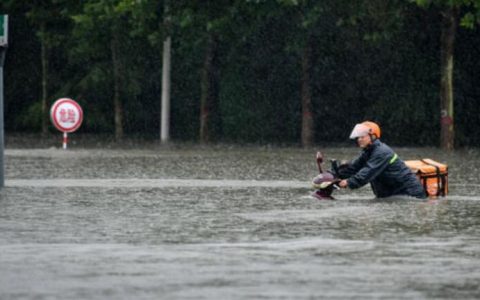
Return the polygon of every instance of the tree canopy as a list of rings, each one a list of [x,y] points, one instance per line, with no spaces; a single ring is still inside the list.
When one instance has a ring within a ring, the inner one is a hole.
[[[480,146],[480,107],[475,104],[480,95],[478,72],[480,37],[477,25],[480,15],[480,0],[313,1],[307,0],[169,1],[169,24],[165,23],[165,6],[163,1],[144,0],[140,1],[122,0],[80,1],[44,0],[30,3],[26,1],[3,1],[0,7],[9,17],[10,40],[5,65],[5,127],[7,132],[41,132],[46,115],[41,108],[43,96],[48,107],[59,97],[70,97],[78,101],[84,109],[84,123],[80,132],[119,135],[136,135],[158,138],[162,67],[162,42],[167,35],[172,36],[171,121],[171,137],[179,141],[197,141],[206,135],[213,141],[243,143],[268,143],[321,144],[345,142],[354,124],[368,119],[380,123],[385,141],[400,145],[439,145],[443,121],[441,114],[442,48],[442,24],[446,7],[457,7],[458,15],[452,76],[455,122],[455,145],[460,146]]]

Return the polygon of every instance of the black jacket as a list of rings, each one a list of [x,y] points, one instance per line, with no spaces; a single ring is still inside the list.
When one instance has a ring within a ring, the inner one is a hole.
[[[415,175],[405,164],[391,148],[377,139],[371,145],[364,149],[359,157],[354,160],[344,169],[340,175],[341,178],[347,178],[348,187],[353,189],[361,187],[370,182],[373,191],[377,197],[382,198],[397,195],[405,195],[420,198],[426,198],[426,193]]]

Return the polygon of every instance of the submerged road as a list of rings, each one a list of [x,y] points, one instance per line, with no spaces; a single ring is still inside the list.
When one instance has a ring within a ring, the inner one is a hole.
[[[335,191],[336,201],[320,201],[310,197],[310,179],[317,174],[313,151],[283,148],[258,149],[254,148],[121,150],[84,149],[64,151],[57,149],[6,149],[6,187],[0,191],[0,299],[116,299],[480,299],[480,187],[477,183],[480,166],[480,155],[476,151],[444,153],[429,149],[402,148],[397,151],[402,158],[430,157],[450,165],[450,193],[448,197],[429,202],[403,198],[383,200],[374,199],[369,188]],[[326,158],[347,159],[357,154],[356,149],[325,148]]]

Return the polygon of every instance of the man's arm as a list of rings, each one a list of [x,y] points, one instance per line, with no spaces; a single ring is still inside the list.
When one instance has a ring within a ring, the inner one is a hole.
[[[362,153],[360,156],[353,160],[349,163],[340,165],[338,169],[338,177],[341,179],[345,179],[350,177],[357,173],[361,168],[365,165],[366,161],[365,155]]]
[[[384,153],[380,153],[376,154],[373,154],[363,167],[354,175],[347,179],[347,183],[348,187],[353,189],[358,188],[370,182],[375,179],[378,175],[382,173],[389,164],[390,159],[392,158],[390,154]]]

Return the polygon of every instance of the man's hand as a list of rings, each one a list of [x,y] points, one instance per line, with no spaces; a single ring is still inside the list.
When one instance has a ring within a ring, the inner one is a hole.
[[[343,188],[347,188],[348,184],[347,180],[345,179],[343,180],[341,180],[338,184],[339,187]]]

